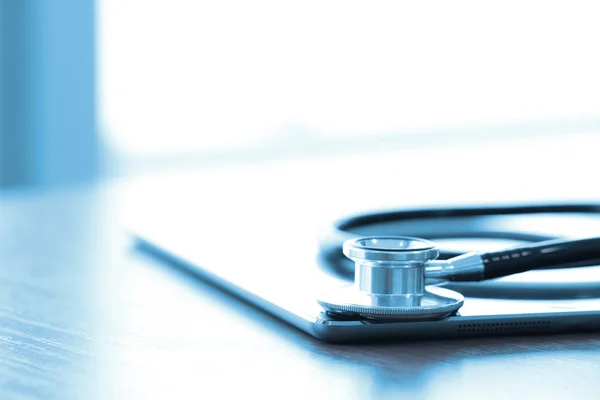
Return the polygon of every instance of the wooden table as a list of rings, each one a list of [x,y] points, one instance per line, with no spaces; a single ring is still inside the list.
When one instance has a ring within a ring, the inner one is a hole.
[[[455,399],[508,398],[600,398],[600,334],[581,334],[356,345],[326,345],[248,306],[236,302],[224,293],[133,249],[120,221],[125,208],[121,182],[45,192],[31,191],[4,193],[0,205],[0,399],[187,398],[366,398]]]

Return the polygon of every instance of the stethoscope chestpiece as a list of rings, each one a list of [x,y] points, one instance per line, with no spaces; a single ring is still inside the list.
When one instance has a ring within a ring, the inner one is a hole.
[[[340,287],[322,294],[317,301],[327,311],[332,314],[354,315],[375,319],[421,320],[442,318],[457,311],[463,304],[464,298],[460,293],[439,287],[425,285],[425,264],[438,257],[439,251],[433,243],[423,239],[408,237],[392,236],[380,237],[374,236],[352,239],[343,243],[343,254],[355,262],[355,279],[354,284]]]

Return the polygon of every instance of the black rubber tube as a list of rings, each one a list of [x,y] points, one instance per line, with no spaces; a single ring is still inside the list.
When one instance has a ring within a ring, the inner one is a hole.
[[[352,279],[355,265],[342,254],[342,243],[347,239],[363,235],[363,228],[384,223],[393,223],[398,225],[396,233],[386,232],[386,234],[421,237],[430,240],[453,238],[494,238],[533,242],[532,247],[543,245],[549,240],[555,240],[552,236],[523,232],[474,231],[468,232],[436,232],[436,221],[446,218],[458,218],[457,222],[459,226],[461,218],[542,214],[546,213],[558,215],[572,213],[600,216],[600,203],[567,203],[565,204],[533,204],[497,206],[395,210],[356,215],[336,221],[331,230],[320,238],[320,255],[321,265],[328,270],[347,279]],[[503,276],[532,269],[600,265],[600,260],[593,260],[588,252],[599,254],[598,246],[594,244],[593,248],[571,250],[579,253],[565,262],[565,256],[554,258],[555,254],[541,253],[529,264],[529,259],[523,263],[506,263],[507,259],[502,259],[503,255],[511,255],[511,249],[495,253],[488,253],[487,263],[491,265],[485,279]],[[407,229],[402,229],[402,223],[411,221],[431,225],[431,231],[414,233]],[[460,253],[444,250],[440,250],[440,259],[447,259],[460,255]],[[508,264],[511,272],[500,270]],[[573,259],[586,259],[579,262]],[[499,255],[500,259],[493,259]]]
[[[558,267],[567,264],[576,264],[587,263],[595,266],[600,258],[600,237],[573,240],[563,239],[551,240],[529,244],[506,250],[481,254],[484,265],[484,279],[492,279],[543,267],[548,268]]]

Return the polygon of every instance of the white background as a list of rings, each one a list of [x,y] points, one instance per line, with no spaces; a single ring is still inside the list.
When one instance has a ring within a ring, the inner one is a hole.
[[[232,150],[255,149],[281,143],[294,146],[306,142],[364,139],[469,129],[472,135],[486,135],[485,128],[499,123],[519,125],[539,121],[566,121],[567,126],[583,118],[600,117],[600,96],[599,7],[593,2],[491,2],[303,1],[270,1],[102,0],[99,4],[99,97],[102,129],[109,147],[118,153],[133,156],[175,155],[185,153],[225,153]]]

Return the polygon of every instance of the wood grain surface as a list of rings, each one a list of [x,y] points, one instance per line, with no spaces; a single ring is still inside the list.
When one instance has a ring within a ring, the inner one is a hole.
[[[299,398],[450,399],[559,398],[600,399],[600,334],[581,334],[429,341],[360,345],[329,345],[318,341],[243,304],[239,304],[215,288],[133,250],[120,222],[124,208],[119,189],[110,184],[45,192],[4,193],[0,205],[0,399],[191,398]]]

